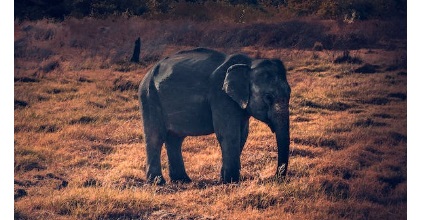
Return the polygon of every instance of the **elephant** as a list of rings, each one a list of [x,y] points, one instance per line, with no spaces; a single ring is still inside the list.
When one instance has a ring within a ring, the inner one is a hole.
[[[286,77],[286,68],[280,59],[254,59],[242,54],[229,55],[207,48],[197,48],[178,52],[161,60],[147,72],[140,84],[138,93],[146,147],[146,169],[147,183],[160,184],[166,183],[162,173],[161,162],[161,156],[162,144],[166,145],[169,167],[169,176],[172,182],[180,182],[187,183],[192,182],[185,169],[181,148],[184,138],[188,136],[197,136],[215,133],[221,148],[222,156],[221,183],[234,183],[239,182],[241,165],[240,156],[248,136],[249,128],[249,120],[251,116],[267,124],[276,137],[278,153],[278,163],[275,177],[282,178],[286,176],[288,164],[290,137],[289,132],[289,102],[291,90]]]

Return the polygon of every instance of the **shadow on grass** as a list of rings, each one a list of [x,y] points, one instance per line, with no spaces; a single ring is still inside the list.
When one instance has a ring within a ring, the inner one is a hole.
[[[389,103],[391,101],[387,98],[379,97],[375,97],[373,98],[361,100],[356,101],[361,104],[365,104],[378,105],[384,105]]]
[[[29,106],[29,103],[25,101],[21,100],[14,100],[14,107],[15,111],[17,109],[21,109],[26,107]]]
[[[366,74],[370,74],[377,73],[379,70],[380,66],[371,64],[365,64],[359,67],[354,70],[355,73]]]
[[[45,125],[40,125],[37,130],[37,132],[52,133],[57,132],[60,128],[58,126],[54,125],[44,124]]]
[[[39,82],[40,80],[35,78],[27,77],[14,77],[14,82],[21,82],[28,83]]]
[[[326,138],[310,137],[308,138],[292,138],[292,140],[294,143],[308,146],[315,147],[323,147],[335,150],[340,150],[344,148],[344,146],[340,144],[335,140]]]
[[[315,153],[312,152],[308,150],[300,149],[296,148],[290,152],[290,156],[294,157],[296,156],[303,157],[314,158],[316,156]]]
[[[128,80],[123,78],[124,77],[120,77],[116,79],[115,79],[113,83],[113,91],[121,91],[119,92],[128,91],[137,91],[138,89],[139,83]]]
[[[130,175],[129,176],[125,176],[121,177],[118,181],[114,183],[114,186],[118,188],[123,190],[126,189],[136,188],[140,188],[146,185],[146,181],[136,176]]]
[[[297,117],[294,119],[292,120],[295,122],[308,122],[312,120],[306,117],[299,117],[301,116]]]
[[[380,127],[387,126],[387,123],[374,121],[373,119],[368,118],[366,119],[362,119],[358,120],[353,124],[354,126],[367,128],[368,127]]]
[[[96,150],[97,150],[103,154],[107,154],[106,155],[110,154],[114,152],[114,148],[112,146],[106,145],[93,145],[92,144],[91,149]]]
[[[407,95],[403,93],[391,93],[387,95],[389,96],[387,97],[395,98],[400,100],[403,101],[407,99]]]
[[[96,118],[88,116],[84,116],[80,117],[81,118],[71,120],[69,124],[73,125],[74,124],[88,124],[96,122],[97,120]]]
[[[234,201],[234,205],[243,209],[247,209],[250,208],[259,210],[263,210],[279,204],[283,202],[278,200],[284,200],[284,197],[280,198],[269,194],[265,192],[251,192],[246,195],[242,196],[241,196]]]
[[[313,101],[307,100],[303,100],[299,105],[303,107],[308,107],[312,108],[323,109],[333,111],[344,111],[354,107],[353,105],[348,104],[341,102],[334,102],[326,104],[323,104],[317,103]]]
[[[349,184],[345,181],[341,179],[337,179],[333,178],[335,179],[325,179],[321,181],[321,188],[327,197],[334,200],[345,199],[349,198],[350,194],[350,188]]]

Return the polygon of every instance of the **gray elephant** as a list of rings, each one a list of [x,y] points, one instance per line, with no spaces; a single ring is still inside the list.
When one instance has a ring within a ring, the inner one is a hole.
[[[182,142],[186,136],[197,136],[215,133],[222,149],[222,158],[221,179],[223,183],[238,182],[241,169],[240,156],[248,135],[249,127],[249,121],[250,115],[267,124],[276,136],[278,151],[278,167],[276,173],[276,177],[284,177],[287,171],[289,151],[289,101],[291,90],[286,78],[286,70],[282,62],[277,59],[252,59],[242,54],[228,55],[213,50],[201,48],[190,50],[182,51],[162,60],[157,64],[146,74],[139,87],[140,110],[143,120],[147,155],[146,168],[147,182],[161,184],[165,183],[162,173],[160,156],[163,143],[166,145],[169,165],[169,174],[171,181],[190,182],[191,180],[187,174],[185,169],[181,151]]]

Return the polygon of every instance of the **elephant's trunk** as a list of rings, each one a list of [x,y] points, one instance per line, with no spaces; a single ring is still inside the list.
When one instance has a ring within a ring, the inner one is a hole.
[[[289,151],[290,138],[289,129],[289,99],[278,100],[274,106],[272,122],[271,121],[274,133],[275,131],[278,151],[278,163],[277,167],[276,176],[281,177],[285,176],[287,172],[288,165]]]

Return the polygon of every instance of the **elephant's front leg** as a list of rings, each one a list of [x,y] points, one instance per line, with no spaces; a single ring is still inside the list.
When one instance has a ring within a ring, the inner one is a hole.
[[[224,183],[237,182],[239,181],[240,171],[241,167],[240,158],[241,152],[246,141],[247,136],[248,132],[248,118],[241,114],[214,114],[214,123],[215,131],[216,135],[221,147],[222,153],[222,159],[221,178]]]
[[[240,170],[241,167],[240,162],[240,154],[241,150],[240,143],[240,135],[236,134],[237,132],[232,131],[231,133],[227,134],[222,134],[217,136],[221,146],[222,152],[222,159],[221,178],[224,183],[239,182]]]

